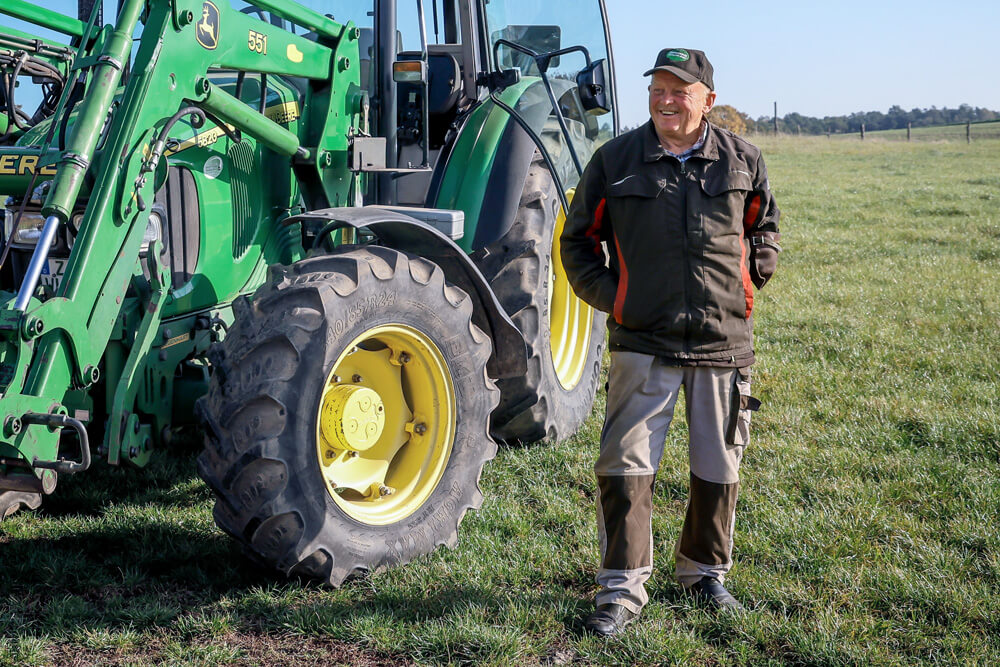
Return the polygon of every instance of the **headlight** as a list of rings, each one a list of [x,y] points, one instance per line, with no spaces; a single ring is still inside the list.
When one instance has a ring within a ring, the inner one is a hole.
[[[26,211],[22,214],[17,230],[14,230],[14,224],[15,212],[5,208],[5,215],[4,220],[6,237],[15,245],[28,246],[35,246],[41,236],[45,221],[45,217],[39,212],[32,212]],[[50,247],[55,247],[58,242],[58,238],[54,237]]]

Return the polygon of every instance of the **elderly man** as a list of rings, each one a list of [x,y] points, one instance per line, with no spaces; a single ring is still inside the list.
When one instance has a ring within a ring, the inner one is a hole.
[[[598,517],[601,557],[596,611],[585,621],[587,630],[603,635],[615,634],[636,617],[648,600],[644,585],[652,571],[651,514],[655,476],[679,391],[684,388],[689,431],[690,492],[684,524],[675,548],[676,577],[686,591],[712,606],[743,609],[722,584],[730,568],[740,460],[749,441],[750,416],[760,403],[750,396],[750,367],[754,361],[752,334],[753,289],[762,287],[774,271],[777,259],[779,211],[772,196],[760,150],[743,139],[706,121],[715,99],[712,65],[701,50],[670,48],[660,52],[650,74],[648,123],[601,146],[587,167],[575,195],[561,239],[562,260],[576,293],[592,306],[608,313],[611,358],[606,417],[595,469],[599,488]]]

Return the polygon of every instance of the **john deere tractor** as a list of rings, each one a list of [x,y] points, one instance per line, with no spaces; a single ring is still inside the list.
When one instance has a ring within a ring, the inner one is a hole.
[[[337,585],[354,572],[399,564],[455,540],[463,514],[483,501],[477,481],[498,443],[566,438],[591,411],[604,343],[603,320],[572,293],[558,260],[558,235],[574,186],[594,149],[617,132],[612,60],[603,2],[539,3],[532,0],[318,0],[309,6],[286,0],[120,0],[114,25],[102,25],[101,8],[83,0],[77,19],[18,0],[2,0],[0,35],[0,194],[5,201],[0,271],[0,516],[37,505],[66,477],[100,464],[143,467],[182,429],[203,425],[205,445],[197,469],[216,495],[215,520],[256,562]]]

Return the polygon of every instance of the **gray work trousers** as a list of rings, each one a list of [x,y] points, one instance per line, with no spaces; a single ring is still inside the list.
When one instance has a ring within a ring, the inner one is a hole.
[[[723,579],[732,566],[732,544],[740,465],[745,446],[749,444],[749,424],[755,400],[750,398],[750,369],[668,366],[653,355],[616,351],[611,356],[607,409],[595,471],[599,488],[597,513],[601,560],[596,580],[601,587],[596,604],[619,603],[637,614],[648,600],[644,585],[652,571],[653,544],[651,526],[653,486],[680,389],[684,387],[689,435],[690,492],[684,524],[675,546],[675,575],[685,588],[707,575]]]

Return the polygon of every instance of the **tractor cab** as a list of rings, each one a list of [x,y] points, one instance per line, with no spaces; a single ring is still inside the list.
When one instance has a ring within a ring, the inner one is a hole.
[[[575,186],[581,171],[598,145],[615,135],[617,124],[610,41],[603,1],[597,0],[575,5],[517,0],[306,0],[305,4],[336,19],[349,18],[359,27],[360,84],[368,96],[368,133],[386,140],[384,175],[370,180],[365,195],[366,202],[413,207],[440,206],[441,188],[453,146],[469,120],[496,111],[513,119],[552,164],[564,192]]]

